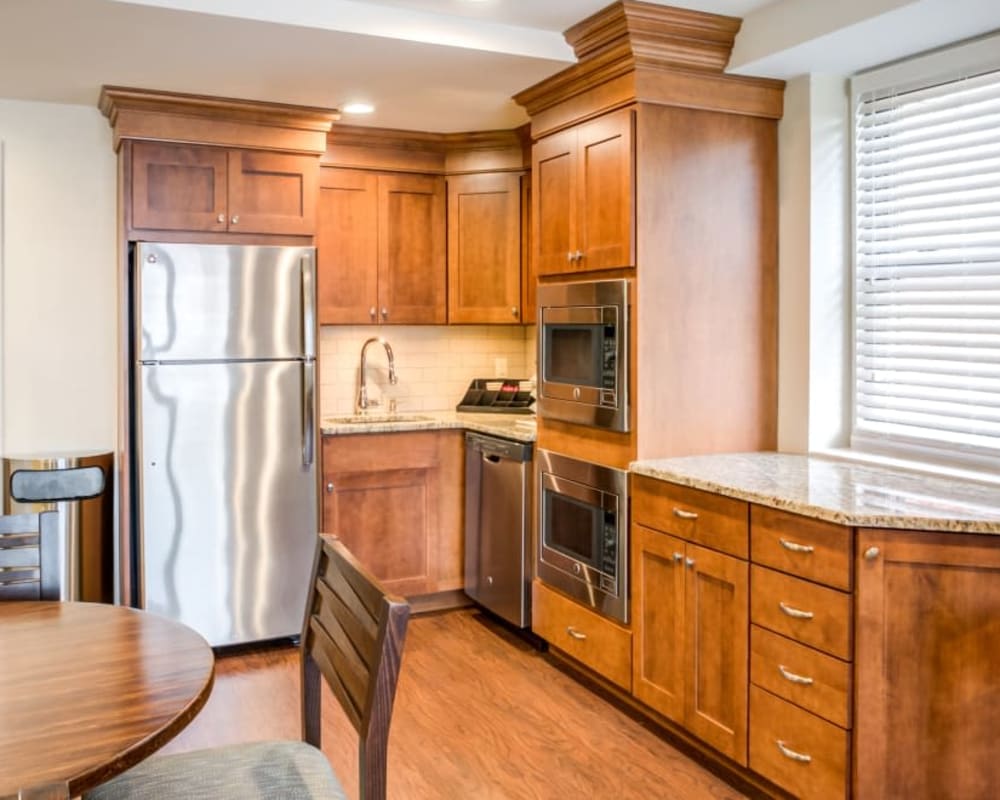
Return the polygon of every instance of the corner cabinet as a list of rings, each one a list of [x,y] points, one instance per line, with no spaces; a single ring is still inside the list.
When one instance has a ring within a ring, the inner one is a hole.
[[[318,156],[162,142],[135,141],[130,143],[131,228],[142,230],[153,230],[286,235],[310,235],[314,232],[316,215],[316,192],[319,163]]]
[[[857,553],[857,653],[856,798],[900,797],[915,798],[993,798],[1000,787],[1000,766],[996,735],[1000,725],[1000,538],[994,536],[859,529]]]
[[[356,169],[324,168],[320,170],[317,235],[318,283],[318,315],[320,324],[445,324],[447,317],[446,292],[445,183],[442,177],[419,175],[375,173]]]
[[[337,535],[362,563],[393,592],[412,597],[463,588],[464,439],[460,430],[324,436],[322,448],[323,495],[322,514],[323,532]]]
[[[634,112],[626,108],[541,138],[534,146],[532,160],[533,187],[532,233],[535,273],[540,276],[629,267],[635,266],[635,183]]]
[[[514,324],[522,322],[521,210],[522,178],[518,173],[463,174],[448,178],[448,319],[449,323]]]

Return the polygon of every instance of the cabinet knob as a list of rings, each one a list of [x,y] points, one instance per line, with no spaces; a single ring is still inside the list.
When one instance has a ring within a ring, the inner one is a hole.
[[[519,315],[518,308],[516,307],[511,307],[511,312],[512,316],[516,319]]]
[[[217,217],[217,222],[220,223],[225,223],[225,214],[219,214]]]
[[[567,261],[571,263],[574,259],[574,254],[572,251],[568,251],[570,252],[567,252]]]
[[[690,568],[693,568],[695,565],[695,559],[688,556],[685,560],[686,565]]]
[[[230,220],[231,224],[235,225],[238,224],[239,220],[239,216],[237,215],[233,215]]]
[[[875,546],[871,546],[865,550],[864,554],[864,558],[868,561],[873,561],[879,557],[880,553],[880,549]]]
[[[328,482],[325,487],[328,494],[333,494],[334,492],[335,487],[333,482]]]
[[[377,310],[375,306],[371,306],[369,310],[370,317],[372,321],[375,321],[377,316]]]
[[[582,259],[584,255],[582,251],[578,250],[574,252],[574,260],[578,261]]]
[[[383,306],[381,309],[381,315],[383,320],[387,320],[388,318],[389,312],[387,307]]]
[[[683,561],[684,557],[682,553],[678,552],[674,552],[672,558],[673,556],[673,561],[678,563],[682,561]]]

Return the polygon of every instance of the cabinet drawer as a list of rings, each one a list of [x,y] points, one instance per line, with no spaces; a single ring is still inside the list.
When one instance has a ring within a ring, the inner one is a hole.
[[[850,728],[851,686],[852,665],[754,625],[751,628],[751,680],[754,684],[844,728]]]
[[[632,481],[632,518],[638,523],[744,559],[748,558],[748,503],[711,493],[680,486],[644,476],[634,475]]]
[[[848,732],[755,686],[750,686],[750,729],[749,762],[750,768],[798,797],[818,800],[847,797],[850,738]]]
[[[555,647],[573,657],[627,691],[631,691],[631,632],[555,592],[536,580],[533,585],[532,630]]]
[[[844,590],[850,590],[852,585],[852,570],[853,532],[850,528],[762,506],[750,506],[750,527],[751,557],[754,561],[794,575]]]
[[[755,565],[751,569],[751,622],[845,660],[852,658],[852,600],[851,595]]]

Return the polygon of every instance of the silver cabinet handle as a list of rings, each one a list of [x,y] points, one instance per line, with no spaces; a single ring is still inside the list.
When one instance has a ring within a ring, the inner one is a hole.
[[[698,514],[694,512],[687,511],[683,509],[678,508],[674,508],[673,513],[676,517],[687,520],[698,520]]]
[[[678,552],[674,552],[672,557],[673,557],[674,562],[679,562],[683,561],[684,557],[682,553]]]
[[[311,360],[301,362],[302,382],[302,406],[301,410],[302,418],[301,422],[302,428],[302,465],[311,466],[314,462],[315,452],[314,406],[315,400],[315,362]]]
[[[376,319],[377,314],[377,310],[375,306],[371,306],[369,310],[370,317],[372,321],[375,321]]]
[[[333,494],[335,489],[335,486],[333,482],[328,482],[325,487],[328,494]]]
[[[779,538],[779,541],[782,547],[792,552],[808,554],[808,553],[814,553],[815,547],[811,545],[803,545],[783,538]]]
[[[220,223],[225,223],[226,218],[224,214],[219,214],[217,217],[217,222]]]
[[[231,218],[231,224],[235,225],[238,224],[239,220],[239,216],[234,214]]]
[[[810,763],[813,758],[809,755],[800,753],[791,749],[781,740],[776,740],[776,745],[783,755],[792,760],[803,763]]]
[[[576,629],[572,626],[568,626],[566,629],[567,634],[573,638],[577,640],[586,640],[588,635]]]
[[[795,608],[788,605],[782,601],[779,601],[779,607],[783,613],[790,617],[797,619],[810,620],[814,618],[814,613],[810,611],[806,611]]]
[[[864,558],[868,561],[873,561],[879,557],[880,553],[880,548],[872,546],[865,550],[864,554]]]
[[[778,669],[781,675],[787,680],[792,683],[805,686],[809,686],[814,683],[814,679],[791,672],[783,665],[778,664]]]
[[[386,306],[382,306],[381,311],[381,313],[383,320],[387,320],[389,312],[387,307]]]

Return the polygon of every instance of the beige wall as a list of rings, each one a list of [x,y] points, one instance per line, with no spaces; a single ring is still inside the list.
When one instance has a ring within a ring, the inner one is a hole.
[[[116,385],[115,368],[116,166],[108,123],[94,107],[0,100],[0,139],[3,149],[2,193],[0,331],[0,448],[6,454],[113,448]]]

